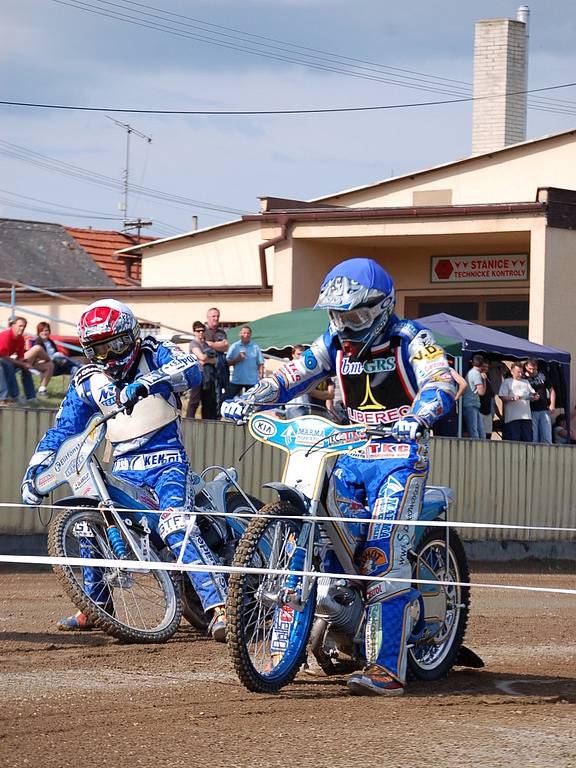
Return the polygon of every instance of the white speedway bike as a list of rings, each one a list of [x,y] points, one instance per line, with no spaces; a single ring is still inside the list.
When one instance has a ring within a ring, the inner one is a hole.
[[[270,569],[270,573],[240,572],[230,575],[227,608],[227,642],[240,681],[251,691],[273,693],[291,682],[304,663],[312,673],[330,675],[352,671],[363,666],[363,582],[352,578],[321,577],[323,555],[331,549],[345,574],[358,573],[354,558],[356,542],[347,523],[333,519],[326,504],[328,483],[338,455],[366,446],[373,436],[390,437],[385,428],[369,428],[358,425],[341,426],[315,415],[286,420],[270,411],[262,411],[247,418],[252,437],[286,451],[287,459],[282,482],[266,484],[277,492],[280,500],[263,507],[250,523],[237,548],[233,565],[241,568]],[[482,660],[462,645],[468,620],[470,596],[468,587],[440,582],[469,582],[469,571],[463,545],[454,529],[422,525],[416,527],[414,545],[409,554],[413,574],[411,606],[413,628],[408,643],[408,668],[410,677],[431,682],[445,676],[454,665],[482,667]],[[426,489],[420,521],[447,520],[454,496],[450,488],[430,486]],[[301,573],[318,572],[313,576]]]
[[[174,561],[173,554],[151,527],[145,513],[158,512],[158,498],[152,489],[139,487],[105,472],[95,454],[105,435],[105,423],[123,411],[123,407],[104,417],[96,413],[83,432],[64,441],[49,464],[36,474],[34,481],[38,493],[46,495],[63,484],[68,484],[74,494],[55,503],[63,508],[49,524],[48,551],[51,556],[70,558],[93,558],[119,561],[118,567],[102,567],[63,565],[53,567],[71,600],[96,626],[115,638],[132,643],[164,643],[177,631],[182,615],[199,630],[207,630],[208,622],[189,578],[182,572],[151,569],[127,569],[120,564],[122,560],[151,562]],[[263,504],[244,493],[238,483],[236,469],[213,466],[194,476],[196,521],[208,546],[227,566],[231,563],[236,545],[246,526],[245,519],[226,516],[221,513],[255,513]],[[109,598],[105,605],[94,602],[86,591],[85,584],[88,579],[104,585]],[[211,480],[205,479],[214,471],[219,473]]]

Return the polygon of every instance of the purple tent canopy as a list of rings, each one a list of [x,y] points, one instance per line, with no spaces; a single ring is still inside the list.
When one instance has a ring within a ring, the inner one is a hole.
[[[476,353],[494,354],[509,359],[516,358],[520,359],[533,358],[545,361],[569,365],[571,356],[568,352],[551,347],[540,345],[521,338],[455,317],[446,313],[438,313],[416,319],[419,323],[433,331],[453,339],[461,343],[463,354],[468,357]]]

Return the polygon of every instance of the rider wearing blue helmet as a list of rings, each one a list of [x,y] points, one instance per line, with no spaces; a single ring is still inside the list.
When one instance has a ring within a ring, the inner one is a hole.
[[[395,296],[392,279],[378,263],[370,259],[353,258],[336,265],[323,280],[316,307],[328,310],[330,325],[299,360],[285,364],[274,376],[262,380],[240,399],[223,403],[222,415],[241,419],[249,401],[267,405],[284,403],[317,385],[319,381],[334,374],[338,377],[348,418],[353,423],[391,426],[394,437],[374,440],[364,449],[338,458],[327,502],[338,515],[353,516],[363,515],[364,504],[369,508],[374,522],[358,531],[357,564],[361,573],[370,576],[403,579],[399,582],[367,581],[365,639],[367,666],[363,672],[352,674],[347,683],[352,694],[391,695],[404,693],[407,661],[407,639],[411,632],[410,599],[411,566],[408,556],[414,537],[415,527],[400,524],[402,520],[415,520],[419,515],[429,465],[427,445],[417,442],[418,434],[452,409],[455,388],[445,355],[429,331],[413,321],[401,320],[394,314]]]

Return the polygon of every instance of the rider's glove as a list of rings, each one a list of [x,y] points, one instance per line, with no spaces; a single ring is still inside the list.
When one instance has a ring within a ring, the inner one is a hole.
[[[390,428],[390,434],[400,442],[404,442],[415,441],[419,434],[421,434],[423,430],[423,425],[417,418],[411,415],[408,415],[400,419]]]
[[[149,395],[149,391],[146,385],[139,381],[134,381],[134,382],[127,384],[120,393],[120,403],[126,406],[126,413],[130,415],[136,403]]]
[[[38,494],[36,491],[33,478],[23,480],[21,487],[21,495],[24,504],[31,506],[37,506],[41,504],[44,497]]]
[[[250,408],[250,404],[243,400],[237,399],[233,400],[226,400],[222,403],[221,412],[222,417],[236,421],[244,420]]]
[[[21,486],[21,494],[24,504],[34,506],[40,505],[44,497],[38,493],[34,481],[35,476],[44,466],[50,462],[54,454],[52,451],[37,451],[32,457],[23,479]]]

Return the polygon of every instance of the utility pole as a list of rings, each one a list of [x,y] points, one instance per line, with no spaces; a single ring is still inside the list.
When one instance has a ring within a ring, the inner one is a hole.
[[[129,173],[130,171],[130,137],[132,133],[145,140],[148,144],[152,143],[152,138],[139,131],[129,124],[121,122],[107,115],[106,117],[126,131],[126,145],[125,168],[123,174],[124,200],[122,204],[123,216],[123,226],[124,230],[136,227],[138,232],[139,238],[141,228],[145,226],[150,226],[153,222],[140,219],[132,222],[128,218]]]

